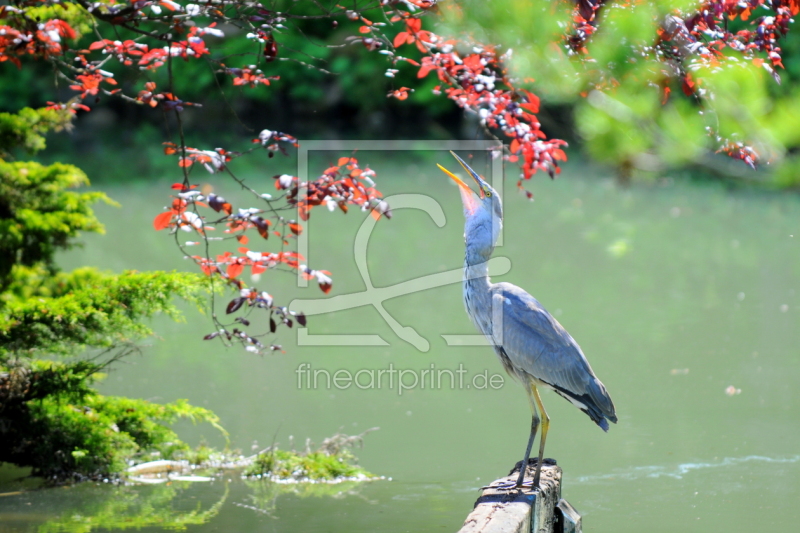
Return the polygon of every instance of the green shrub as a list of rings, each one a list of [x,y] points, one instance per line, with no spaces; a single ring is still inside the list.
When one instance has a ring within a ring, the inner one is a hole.
[[[0,461],[33,467],[33,472],[52,482],[113,477],[123,471],[133,456],[155,453],[167,459],[190,450],[168,426],[178,418],[209,422],[222,431],[215,414],[182,401],[161,405],[137,399],[101,396],[92,386],[102,370],[136,348],[134,343],[152,332],[141,320],[162,312],[179,320],[180,316],[174,298],[198,302],[207,284],[200,275],[159,272],[105,273],[93,268],[82,268],[70,273],[61,272],[53,259],[57,250],[71,248],[82,231],[102,233],[103,227],[90,206],[98,201],[113,202],[103,193],[68,190],[89,184],[87,176],[75,166],[58,163],[50,165],[10,160],[15,151],[35,152],[45,147],[44,133],[69,126],[72,114],[45,109],[24,109],[17,114],[0,113]]]

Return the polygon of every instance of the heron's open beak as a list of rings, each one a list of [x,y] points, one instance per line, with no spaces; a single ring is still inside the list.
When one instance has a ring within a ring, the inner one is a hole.
[[[481,198],[484,198],[484,194],[483,191],[485,183],[481,176],[476,172],[462,159],[454,152],[450,151],[451,155],[457,160],[464,169],[473,179],[477,184],[479,188],[479,193]]]
[[[484,197],[483,188],[484,183],[483,179],[456,154],[452,150],[451,153],[461,165],[464,169],[475,181],[478,184],[479,190],[477,194],[482,198]],[[463,182],[462,180],[440,165],[436,165],[460,186],[461,189],[471,190],[468,185]]]
[[[462,180],[439,164],[436,165],[455,182],[459,186],[459,190],[461,194],[463,204],[465,209],[470,215],[475,213],[480,206],[480,203],[477,198],[477,194],[465,183]],[[460,163],[469,171],[468,167],[456,156]],[[481,197],[483,197],[483,193],[481,191]]]

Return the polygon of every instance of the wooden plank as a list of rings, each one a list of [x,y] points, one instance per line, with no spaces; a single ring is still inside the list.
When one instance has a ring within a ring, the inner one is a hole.
[[[560,499],[562,469],[556,465],[554,460],[544,459],[539,488],[535,490],[529,487],[518,489],[512,485],[516,480],[520,462],[508,476],[497,480],[484,489],[482,494],[478,499],[473,510],[467,518],[459,533],[552,533],[556,518],[555,508]],[[528,479],[533,478],[535,467],[535,460],[528,464]]]
[[[556,507],[556,524],[554,529],[555,533],[581,533],[582,529],[581,516],[575,508],[565,500],[561,498]]]

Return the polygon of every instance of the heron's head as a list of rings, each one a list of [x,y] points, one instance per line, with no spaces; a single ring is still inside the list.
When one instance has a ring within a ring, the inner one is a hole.
[[[486,181],[455,153],[451,153],[467,173],[477,184],[478,192],[473,191],[464,181],[440,165],[439,168],[449,176],[458,185],[462,200],[466,220],[465,229],[465,237],[469,245],[470,241],[483,243],[488,240],[488,246],[493,247],[502,226],[503,213],[501,199],[497,193]]]

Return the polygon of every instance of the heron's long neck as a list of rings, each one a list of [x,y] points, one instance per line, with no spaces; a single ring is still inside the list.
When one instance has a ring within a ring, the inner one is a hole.
[[[488,262],[490,258],[494,247],[491,244],[483,242],[472,242],[467,239],[464,266],[464,289],[475,292],[478,297],[488,294],[491,284],[488,273]]]
[[[491,284],[488,274],[488,261],[491,255],[492,247],[481,247],[476,245],[468,240],[465,257],[463,284],[463,299],[466,310],[476,328],[487,336],[491,336],[491,323],[486,319],[487,315],[480,310],[491,309]]]

